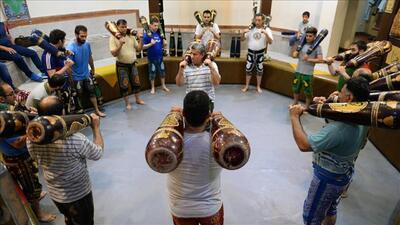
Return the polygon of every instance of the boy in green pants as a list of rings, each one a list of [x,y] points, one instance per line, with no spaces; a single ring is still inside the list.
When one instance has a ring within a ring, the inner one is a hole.
[[[306,44],[301,48],[300,52],[296,50],[293,54],[293,57],[297,58],[298,56],[299,59],[296,71],[294,74],[294,79],[292,84],[292,88],[294,95],[294,104],[298,104],[299,95],[302,88],[306,97],[306,108],[310,105],[312,98],[312,87],[313,73],[314,67],[316,63],[322,63],[324,62],[322,54],[322,50],[319,45],[310,55],[306,54],[309,47],[312,46],[317,34],[317,29],[314,27],[308,27],[305,32],[306,38]]]

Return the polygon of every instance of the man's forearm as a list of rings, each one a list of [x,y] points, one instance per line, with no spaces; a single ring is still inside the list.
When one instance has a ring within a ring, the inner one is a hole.
[[[92,130],[93,132],[93,143],[101,147],[102,148],[104,148],[104,144],[100,129],[101,128],[96,128]]]
[[[331,75],[336,76],[337,75],[336,72],[335,67],[334,69],[333,64],[329,64],[331,65],[328,65],[328,69]]]
[[[324,63],[324,60],[322,59],[310,59],[310,57],[307,61],[315,63]]]
[[[121,44],[118,46],[119,47],[113,50],[111,50],[111,54],[115,57],[117,57],[119,55],[120,51],[122,48],[122,44]]]
[[[93,58],[94,57],[90,56],[89,61],[89,65],[92,71],[95,71],[94,63]]]
[[[311,148],[308,141],[307,136],[302,127],[300,120],[300,118],[298,117],[291,116],[290,119],[291,119],[293,134],[295,141],[301,151],[304,152],[311,151]]]
[[[151,43],[147,44],[144,44],[143,46],[143,50],[145,50],[151,47],[152,46],[154,45]]]
[[[221,77],[217,70],[216,70],[212,65],[210,69],[211,73],[211,79],[213,84],[215,85],[219,85],[221,78]]]
[[[143,48],[143,42],[139,39],[137,42],[136,51],[141,51]]]
[[[176,85],[178,86],[182,86],[184,83],[183,69],[184,70],[183,68],[179,68],[179,70],[176,76]]]

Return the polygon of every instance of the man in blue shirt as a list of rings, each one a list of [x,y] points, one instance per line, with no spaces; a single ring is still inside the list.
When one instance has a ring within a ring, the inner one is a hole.
[[[12,42],[12,38],[6,26],[3,22],[0,22],[0,60],[9,60],[15,62],[19,69],[23,71],[31,80],[41,82],[42,80],[42,76],[46,74],[46,70],[42,66],[39,58],[35,51],[21,46],[16,45]],[[31,71],[22,57],[23,56],[29,57],[35,65],[41,72],[37,74]]]
[[[309,225],[334,225],[336,221],[337,207],[339,203],[341,195],[345,190],[351,179],[354,171],[354,164],[360,150],[364,145],[367,137],[368,129],[366,126],[358,125],[353,123],[336,121],[329,123],[318,132],[308,136],[304,131],[300,121],[300,117],[305,109],[300,105],[291,105],[289,109],[294,138],[301,152],[313,152],[313,161],[314,175],[303,208],[303,216],[304,224]],[[339,102],[357,102],[368,101],[369,91],[368,81],[361,77],[355,77],[347,80],[339,95]]]
[[[147,50],[149,77],[151,84],[151,94],[155,94],[155,84],[154,80],[157,72],[160,77],[163,90],[169,93],[169,89],[165,86],[165,67],[163,61],[163,48],[166,47],[166,41],[162,38],[158,28],[159,24],[159,20],[157,17],[153,17],[150,19],[150,23],[149,27],[151,32],[151,37],[144,31],[143,42],[143,50]]]
[[[93,82],[93,77],[95,73],[95,69],[90,44],[86,41],[87,37],[87,29],[84,25],[79,25],[75,27],[75,35],[76,39],[67,46],[67,49],[71,51],[74,54],[68,57],[75,63],[72,67],[72,75],[74,83],[74,86],[77,91],[81,99],[84,94],[89,94],[90,100],[94,107],[96,114],[101,117],[105,117],[107,115],[105,113],[101,112],[98,106],[95,92],[95,88]],[[92,70],[89,71],[89,65]]]
[[[26,144],[26,135],[9,138],[0,138],[0,152],[2,155],[4,163],[13,178],[20,186],[25,196],[31,205],[33,210],[40,222],[52,222],[56,217],[55,215],[47,213],[41,210],[39,203],[40,199],[44,197],[45,192],[42,192],[42,186],[39,182],[38,175],[38,166],[30,156]],[[14,91],[10,85],[0,82],[0,103],[14,106],[16,99]]]
[[[50,78],[55,75],[62,75],[66,77],[65,85],[61,89],[57,90],[57,95],[61,100],[65,106],[66,114],[73,113],[77,108],[78,99],[77,98],[77,94],[73,86],[73,81],[71,75],[71,68],[74,63],[71,59],[67,59],[57,56],[57,54],[52,53],[45,50],[42,55],[42,62],[43,66],[47,69],[47,73]],[[63,30],[55,29],[50,32],[49,37],[49,44],[60,50],[64,48],[66,34]],[[71,54],[71,52],[67,50],[66,52],[67,56]]]

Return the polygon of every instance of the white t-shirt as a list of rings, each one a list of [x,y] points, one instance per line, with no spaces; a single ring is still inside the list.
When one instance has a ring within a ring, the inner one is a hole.
[[[245,34],[246,39],[247,37],[248,43],[248,48],[254,51],[265,49],[267,45],[267,38],[265,34],[261,32],[264,28],[257,28],[255,27]],[[265,30],[270,38],[273,39],[273,37],[271,29],[268,26]]]
[[[31,107],[38,108],[38,104],[43,97],[46,97],[50,95],[51,94],[46,91],[45,85],[47,85],[47,82],[43,82],[39,84],[38,84],[29,94],[25,104],[26,107]]]
[[[208,31],[205,31],[201,39],[201,43],[206,46],[207,42],[211,39],[215,39],[214,36],[214,35],[210,30],[206,30]],[[200,24],[197,24],[196,28],[195,35],[201,35],[203,29],[207,29],[207,27],[202,28]],[[215,23],[213,23],[213,25],[211,29],[212,30],[216,33],[220,33],[220,30],[217,24]]]
[[[222,205],[220,182],[220,174],[222,169],[215,161],[210,149],[210,135],[207,131],[200,133],[184,133],[183,159],[178,168],[168,174],[168,178],[167,183],[169,195],[169,203],[171,212],[174,216],[183,218],[206,217],[213,215],[218,212]]]

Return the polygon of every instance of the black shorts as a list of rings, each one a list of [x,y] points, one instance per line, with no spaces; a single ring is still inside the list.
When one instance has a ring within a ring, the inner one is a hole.
[[[256,69],[257,73],[258,76],[262,76],[263,72],[264,53],[265,50],[264,49],[256,51],[254,51],[250,49],[248,49],[247,59],[246,66],[246,73],[252,73],[253,70]]]
[[[135,94],[140,92],[140,83],[138,75],[138,71],[135,65],[135,63],[131,64],[127,64],[118,62],[116,62],[116,72],[118,80],[120,91],[122,96],[127,96],[129,93],[129,83],[130,83],[132,90],[133,93]]]
[[[74,80],[74,87],[78,94],[79,95],[89,95],[89,97],[96,97],[95,90],[95,89],[92,78],[89,75],[89,77],[83,80],[79,80],[79,81]]]

